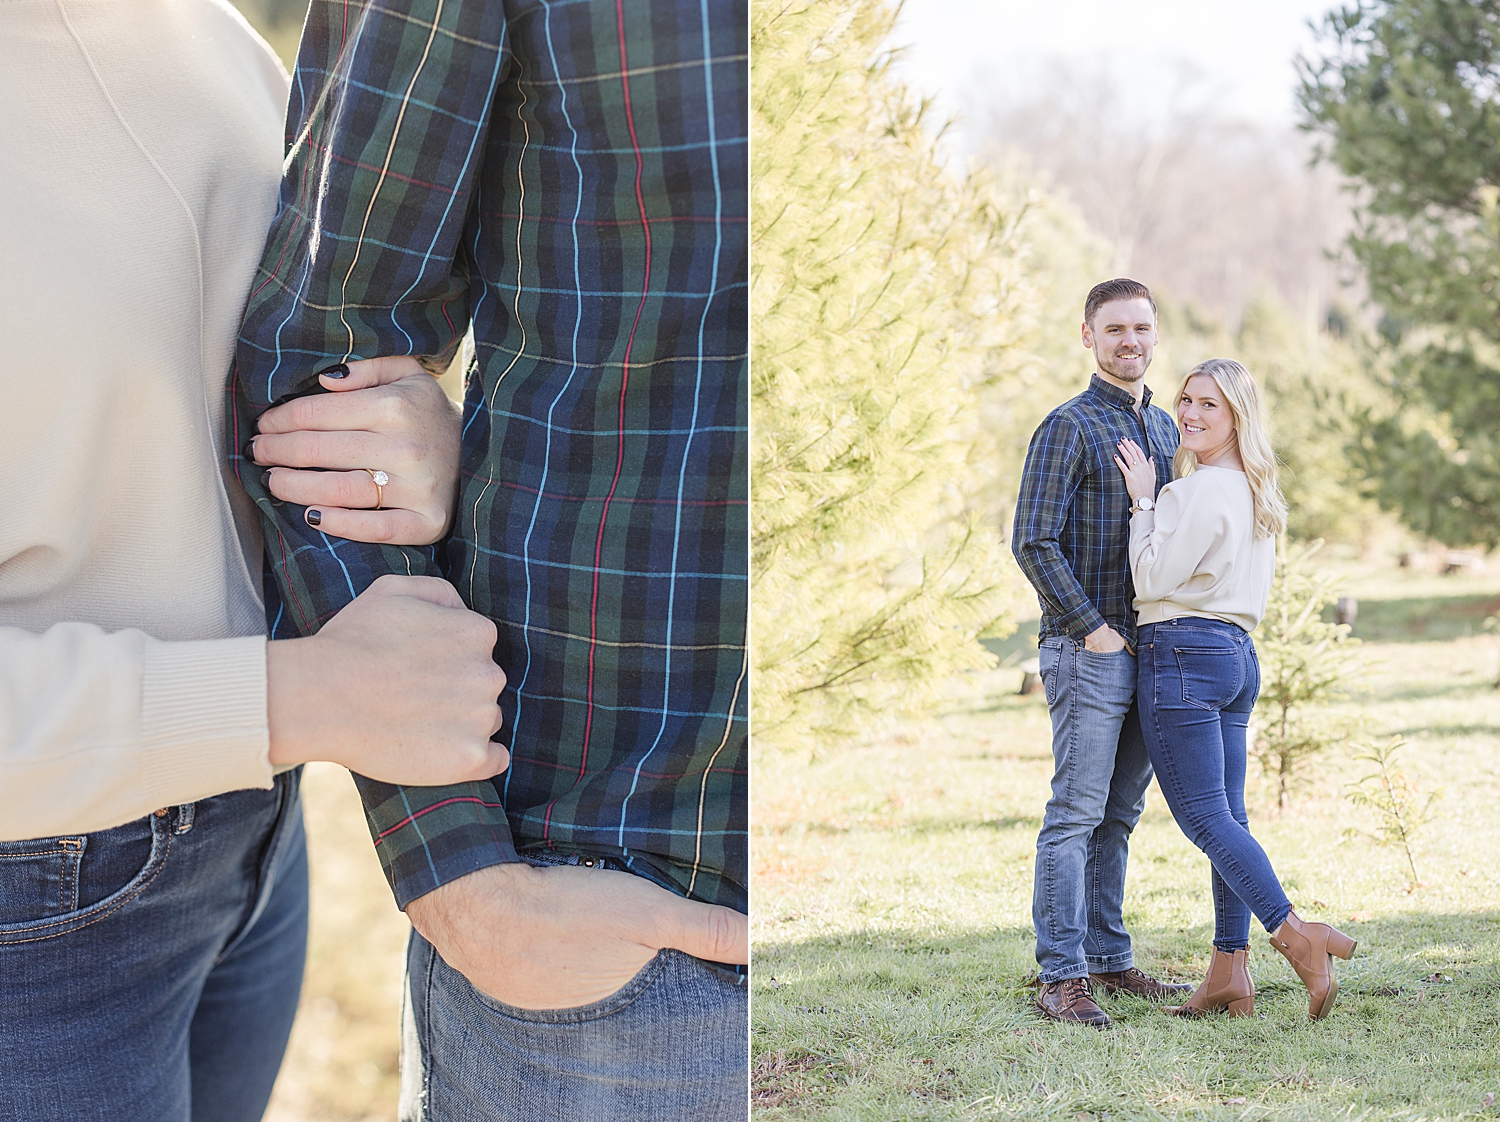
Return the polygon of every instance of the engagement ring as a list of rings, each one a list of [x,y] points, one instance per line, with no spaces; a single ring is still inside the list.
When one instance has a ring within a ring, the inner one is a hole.
[[[377,502],[374,510],[382,510],[383,502],[383,487],[388,484],[390,480],[388,475],[384,470],[363,468],[362,470],[369,474],[377,489]]]

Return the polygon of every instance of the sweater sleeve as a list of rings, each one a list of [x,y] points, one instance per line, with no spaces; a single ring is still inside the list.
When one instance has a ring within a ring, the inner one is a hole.
[[[41,634],[0,626],[0,841],[103,830],[130,821],[163,806],[185,803],[231,790],[272,785],[267,719],[265,637],[176,642],[158,641],[135,629],[110,633],[90,624],[60,623]]]
[[[1196,575],[1203,561],[1225,532],[1225,516],[1222,504],[1215,504],[1202,486],[1185,488],[1181,481],[1160,491],[1155,513],[1147,511],[1131,515],[1129,553],[1136,595],[1141,603],[1169,599]]]

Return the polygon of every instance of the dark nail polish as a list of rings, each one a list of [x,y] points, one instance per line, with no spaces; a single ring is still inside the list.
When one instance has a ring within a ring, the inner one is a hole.
[[[335,380],[340,380],[348,376],[349,370],[346,364],[341,362],[327,367],[317,372],[319,376],[326,377]]]
[[[268,490],[269,490],[271,481],[272,469],[269,468],[262,472],[261,479],[262,486]]]
[[[254,448],[255,438],[253,437],[246,442],[242,449],[242,457],[247,461],[254,462]]]
[[[305,517],[306,521],[310,526],[317,527],[321,524],[322,516],[322,512],[318,510],[309,508],[306,512]]]

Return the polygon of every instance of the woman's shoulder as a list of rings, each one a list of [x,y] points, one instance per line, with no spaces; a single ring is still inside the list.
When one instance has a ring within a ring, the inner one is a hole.
[[[251,69],[267,90],[283,99],[290,85],[290,78],[281,60],[267,41],[249,22],[240,10],[227,0],[199,0],[206,18],[221,27],[223,32],[219,47],[240,63]]]
[[[1248,484],[1243,472],[1200,466],[1188,475],[1177,478],[1162,488],[1158,498],[1158,507],[1165,513],[1191,517],[1195,521],[1207,519],[1222,521],[1232,518],[1237,507],[1250,500]]]

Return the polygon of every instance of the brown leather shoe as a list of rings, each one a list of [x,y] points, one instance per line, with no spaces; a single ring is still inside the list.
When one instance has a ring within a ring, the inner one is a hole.
[[[1348,960],[1356,948],[1356,941],[1327,924],[1304,921],[1293,912],[1270,937],[1271,945],[1286,957],[1310,994],[1309,1015],[1312,1020],[1322,1019],[1331,1009],[1338,993],[1338,983],[1332,971],[1332,955]]]
[[[1181,1006],[1166,1006],[1163,1011],[1169,1014],[1181,1016],[1200,1016],[1226,1008],[1230,1016],[1248,1016],[1254,1013],[1254,987],[1247,968],[1248,949],[1240,949],[1230,953],[1214,948],[1208,972],[1187,1003]]]
[[[1101,986],[1108,995],[1124,992],[1153,1001],[1158,1001],[1187,994],[1193,990],[1192,985],[1164,982],[1153,978],[1134,967],[1121,972],[1091,973],[1088,980],[1094,985]]]
[[[1085,1024],[1101,1028],[1108,1027],[1112,1020],[1096,1003],[1091,994],[1087,979],[1079,977],[1048,984],[1040,984],[1035,1003],[1038,1010],[1050,1019],[1072,1024]]]

